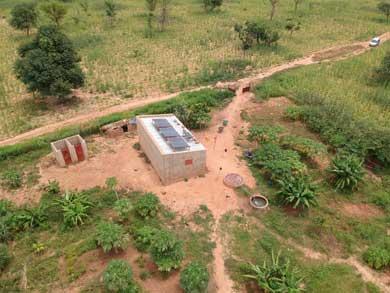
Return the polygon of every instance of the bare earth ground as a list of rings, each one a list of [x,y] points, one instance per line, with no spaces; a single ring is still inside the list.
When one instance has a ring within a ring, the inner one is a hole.
[[[11,145],[27,139],[53,132],[67,126],[81,124],[94,119],[114,113],[128,110],[145,105],[159,101],[167,100],[181,93],[174,93],[174,94],[151,97],[140,99],[135,99],[127,103],[103,109],[93,109],[96,111],[79,115],[67,120],[48,124],[48,125],[26,132],[11,138],[0,141],[0,146]],[[315,63],[333,60],[339,60],[363,53],[369,49],[368,42],[357,42],[357,43],[329,48],[312,54],[308,56],[288,63],[262,70],[256,75],[239,80],[240,84],[247,83],[257,83],[266,78],[278,72],[299,66],[314,64]],[[382,43],[390,39],[390,31],[380,36]],[[204,87],[193,89],[197,90]],[[80,96],[84,96],[81,92]]]

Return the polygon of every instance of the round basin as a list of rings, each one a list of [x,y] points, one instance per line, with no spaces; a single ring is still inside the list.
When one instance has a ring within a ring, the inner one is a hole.
[[[268,206],[268,199],[265,197],[261,195],[254,195],[250,197],[250,203],[253,208],[258,209],[266,209]]]

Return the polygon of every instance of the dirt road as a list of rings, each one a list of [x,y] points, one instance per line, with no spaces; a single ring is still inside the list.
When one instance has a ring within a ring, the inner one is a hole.
[[[81,124],[110,114],[129,110],[149,104],[170,99],[178,95],[183,92],[178,92],[172,94],[133,100],[127,103],[111,107],[99,112],[94,112],[77,116],[67,120],[54,123],[20,134],[11,138],[0,141],[0,146],[12,145],[20,142],[24,140],[43,135],[60,129],[68,126]],[[314,64],[316,63],[334,60],[338,60],[361,54],[370,49],[367,42],[357,42],[352,44],[330,48],[313,53],[306,57],[295,60],[281,65],[275,66],[262,70],[256,74],[238,81],[241,84],[249,83],[252,84],[256,84],[265,78],[269,77],[276,73],[289,69],[301,66]],[[380,36],[383,43],[384,42],[390,40],[390,31]],[[201,87],[191,90],[193,91],[201,89],[206,87]]]

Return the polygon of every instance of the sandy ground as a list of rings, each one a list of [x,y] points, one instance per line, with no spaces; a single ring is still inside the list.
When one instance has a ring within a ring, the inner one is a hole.
[[[177,93],[153,97],[149,97],[141,99],[135,99],[127,103],[111,107],[101,110],[79,115],[67,120],[53,123],[44,126],[18,135],[11,138],[0,141],[0,146],[11,145],[25,140],[52,132],[67,126],[81,124],[109,114],[128,110],[156,102],[171,99],[182,92]],[[258,73],[250,77],[239,80],[240,83],[250,83],[255,84],[268,77],[278,72],[300,66],[314,64],[320,62],[339,60],[358,55],[363,53],[370,49],[367,42],[357,42],[350,44],[329,48],[315,52],[306,57],[295,60],[294,61],[262,70]],[[390,31],[380,36],[382,42],[388,41],[390,38]],[[330,54],[328,53],[331,52],[330,56],[336,56],[333,58],[319,61],[319,56],[325,56]],[[205,87],[200,87],[192,90],[198,90]],[[336,54],[343,51],[342,55]]]

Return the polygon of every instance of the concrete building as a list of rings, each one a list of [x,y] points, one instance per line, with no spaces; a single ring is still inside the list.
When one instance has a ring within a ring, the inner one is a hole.
[[[168,184],[188,178],[205,174],[206,170],[206,150],[204,146],[197,141],[189,130],[172,114],[164,114],[162,115],[145,115],[137,117],[137,128],[139,136],[139,141],[141,148],[148,158],[159,176],[163,184]]]
[[[88,150],[85,142],[83,138],[79,135],[74,136],[59,140],[51,143],[52,151],[56,159],[58,164],[62,167],[64,167],[72,163],[76,163],[88,159]]]

